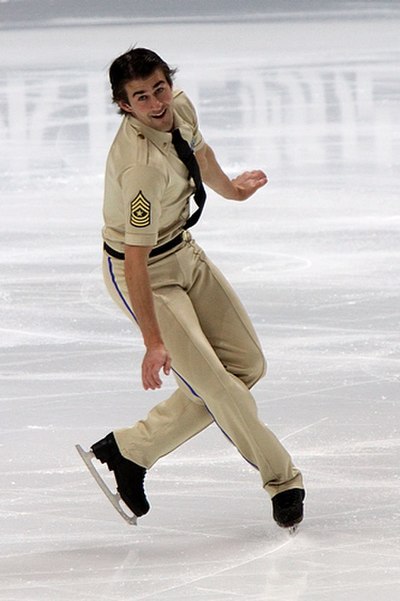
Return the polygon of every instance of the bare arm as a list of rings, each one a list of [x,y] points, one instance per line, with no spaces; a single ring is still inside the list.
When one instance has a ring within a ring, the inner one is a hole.
[[[201,171],[203,182],[219,194],[225,198],[235,200],[245,200],[255,193],[258,189],[266,184],[268,180],[264,172],[260,170],[247,171],[232,180],[227,176],[220,166],[211,147],[206,144],[202,149],[195,154]]]
[[[142,364],[142,382],[145,390],[160,388],[162,383],[159,373],[162,368],[166,375],[170,374],[171,362],[169,354],[164,345],[156,315],[154,305],[153,293],[151,288],[147,264],[149,253],[152,247],[125,246],[125,275],[132,307],[140,327],[146,349]]]

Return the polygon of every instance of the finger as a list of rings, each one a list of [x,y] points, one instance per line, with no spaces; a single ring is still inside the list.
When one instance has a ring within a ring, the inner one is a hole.
[[[254,170],[250,171],[247,171],[242,174],[243,175],[238,177],[242,177],[245,179],[266,179],[267,177],[265,173],[263,171],[259,170]]]
[[[154,367],[150,372],[149,375],[148,380],[150,385],[153,390],[156,389],[160,388],[162,383],[159,374],[159,369]]]
[[[254,172],[251,177],[252,180],[258,182],[266,183],[268,180],[267,176],[262,172]]]
[[[254,191],[258,189],[266,184],[268,180],[266,178],[262,177],[253,177],[246,182],[246,186],[250,189],[253,189]]]
[[[148,390],[153,388],[152,384],[148,375],[146,372],[142,372],[142,383],[144,390]]]
[[[159,377],[158,370],[157,368],[150,366],[144,365],[142,368],[142,383],[145,390],[149,389],[153,390],[157,389],[161,387],[161,381]]]
[[[238,186],[247,189],[252,190],[256,190],[266,184],[268,181],[267,177],[261,172],[251,172],[243,175],[242,177],[237,179],[236,182]]]
[[[254,170],[250,172],[253,175],[257,177],[267,178],[267,175],[261,170]]]
[[[157,381],[151,378],[145,378],[143,381],[143,386],[145,390],[155,390],[160,388],[161,387],[161,383],[157,383]]]
[[[163,368],[164,374],[168,376],[170,374],[171,366],[171,359],[169,355],[168,355]]]
[[[264,186],[267,182],[268,180],[263,178],[255,181],[254,184],[257,189]]]

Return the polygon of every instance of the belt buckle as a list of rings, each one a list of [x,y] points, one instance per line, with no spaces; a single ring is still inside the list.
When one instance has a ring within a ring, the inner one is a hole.
[[[190,242],[192,240],[192,236],[190,232],[186,230],[185,229],[182,233],[182,240],[185,242]]]

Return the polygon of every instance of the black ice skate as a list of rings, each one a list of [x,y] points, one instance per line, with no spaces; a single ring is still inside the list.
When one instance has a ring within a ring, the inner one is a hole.
[[[137,524],[136,518],[145,514],[149,511],[150,507],[145,494],[144,487],[144,478],[146,473],[146,469],[123,457],[120,452],[117,445],[113,434],[111,433],[103,439],[92,445],[90,452],[84,451],[78,444],[76,447],[80,455],[98,484],[115,508],[126,521],[130,524]],[[118,493],[116,494],[111,491],[98,472],[92,462],[94,458],[99,459],[102,463],[106,463],[110,471],[113,471],[117,486]],[[130,516],[126,513],[120,503],[121,498],[134,515]]]
[[[290,533],[294,533],[303,519],[303,503],[305,496],[305,490],[296,488],[279,493],[272,498],[273,512],[273,518],[280,527],[289,529]]]

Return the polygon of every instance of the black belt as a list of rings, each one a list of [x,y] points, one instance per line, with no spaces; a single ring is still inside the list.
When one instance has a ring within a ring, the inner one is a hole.
[[[184,240],[184,235],[187,232],[181,232],[180,234],[166,243],[152,249],[148,257],[154,257],[164,253],[172,249]],[[117,259],[121,260],[125,260],[125,254],[121,252],[115,250],[111,247],[104,241],[103,247],[106,252],[111,256]]]

